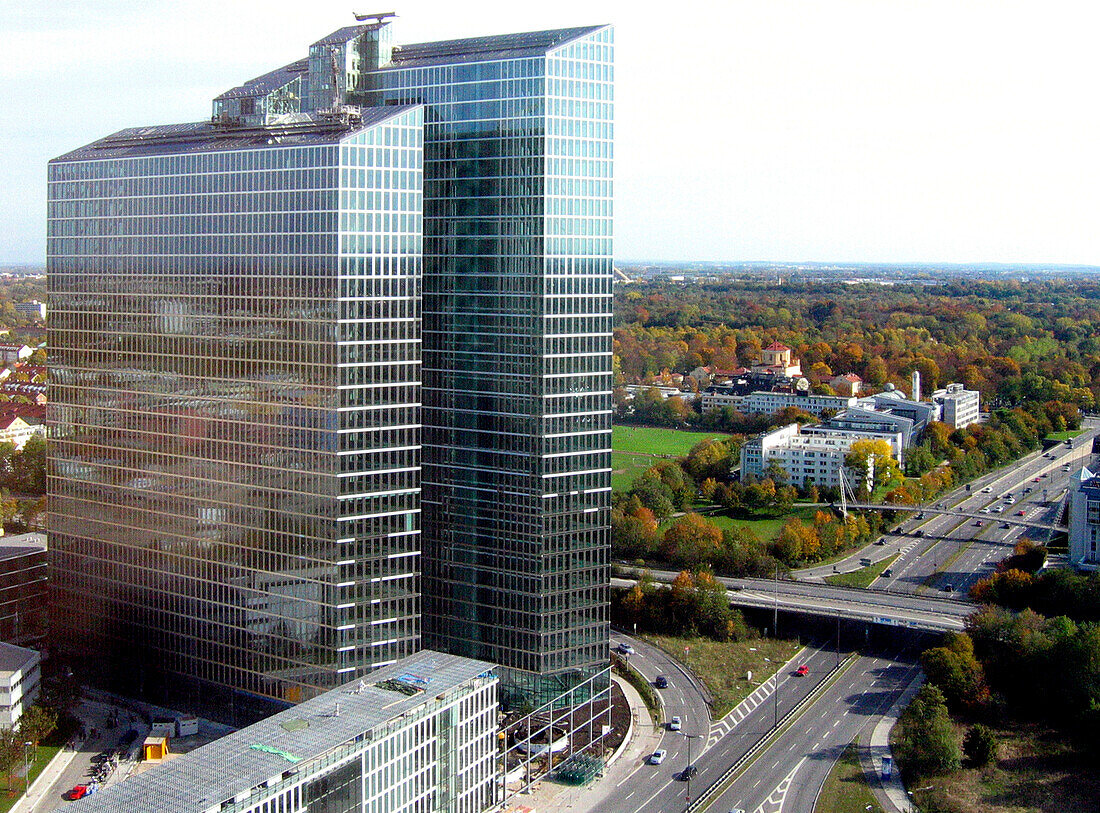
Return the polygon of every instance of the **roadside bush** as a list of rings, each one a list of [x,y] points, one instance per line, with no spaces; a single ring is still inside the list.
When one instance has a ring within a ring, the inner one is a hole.
[[[997,753],[997,743],[995,733],[988,727],[980,723],[971,727],[964,738],[963,747],[963,752],[969,764],[974,767],[983,767],[995,761]]]

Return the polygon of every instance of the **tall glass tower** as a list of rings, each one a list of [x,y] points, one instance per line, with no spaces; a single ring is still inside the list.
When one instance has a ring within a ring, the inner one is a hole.
[[[347,97],[370,105],[425,104],[424,380],[424,626],[428,645],[502,664],[503,702],[511,693],[536,706],[607,670],[611,386],[613,37],[611,27],[599,26],[393,47],[390,62],[358,73]]]
[[[402,106],[255,126],[204,123],[124,130],[52,161],[49,168],[48,278],[51,301],[51,588],[56,639],[62,648],[107,671],[106,682],[150,698],[182,693],[190,705],[251,716],[240,704],[248,695],[293,702],[420,649],[420,452],[422,169],[423,108]]]
[[[306,689],[401,656],[419,644],[419,614],[428,646],[500,664],[504,705],[557,710],[607,696],[611,375],[613,37],[611,27],[600,26],[400,46],[383,19],[336,31],[311,45],[306,56],[216,97],[211,123],[123,131],[51,164],[50,277],[55,372],[53,485],[55,594],[74,640],[85,626],[105,641],[135,641],[170,671],[259,694],[294,699]]]

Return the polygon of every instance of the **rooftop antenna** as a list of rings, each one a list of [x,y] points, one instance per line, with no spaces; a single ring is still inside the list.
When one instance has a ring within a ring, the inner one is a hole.
[[[381,13],[353,13],[353,15],[358,22],[367,22],[368,20],[372,20],[376,23],[381,23],[387,18],[395,17],[397,16],[395,12],[383,12]]]

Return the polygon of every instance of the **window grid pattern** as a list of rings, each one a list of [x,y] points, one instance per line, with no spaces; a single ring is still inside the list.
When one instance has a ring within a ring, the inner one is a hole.
[[[424,395],[425,631],[429,645],[547,676],[547,692],[555,693],[606,666],[609,498],[610,490],[612,95],[612,30],[603,27],[537,57],[462,56],[452,64],[396,66],[363,75],[364,85],[350,99],[370,104],[425,103]]]
[[[329,144],[287,147],[272,145],[204,152],[154,150],[133,158],[54,161],[49,174],[48,270],[51,302],[51,590],[60,641],[136,680],[150,697],[188,677],[198,694],[208,684],[293,702],[419,649],[420,281],[423,112],[413,107]]]

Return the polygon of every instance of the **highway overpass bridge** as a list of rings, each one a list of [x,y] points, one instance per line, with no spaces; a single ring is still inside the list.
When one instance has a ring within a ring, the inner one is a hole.
[[[878,625],[901,627],[934,632],[959,631],[963,629],[966,617],[977,609],[973,603],[938,593],[919,595],[903,594],[866,588],[850,588],[826,584],[780,580],[737,578],[718,578],[726,586],[728,599],[734,606],[835,619],[839,618]],[[670,571],[650,571],[654,580],[664,583],[671,582],[678,574]],[[617,577],[610,580],[613,587],[629,587],[635,584],[636,578]]]

